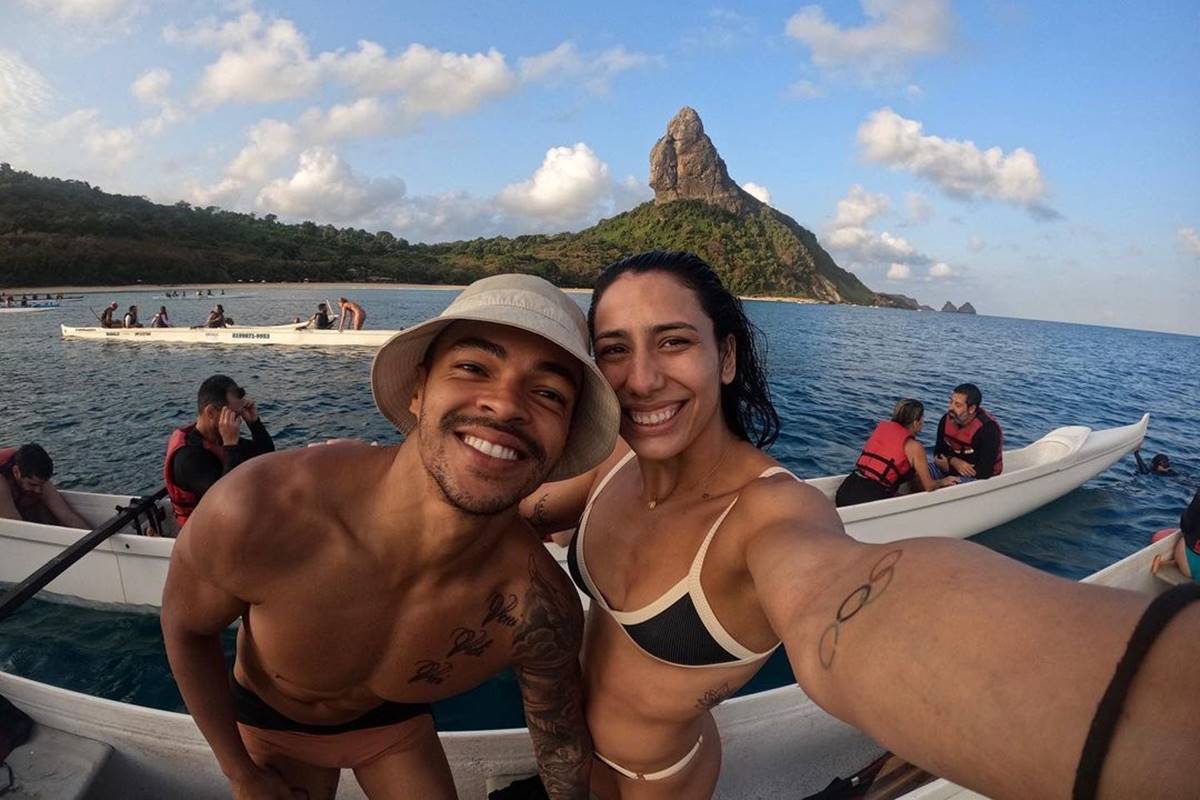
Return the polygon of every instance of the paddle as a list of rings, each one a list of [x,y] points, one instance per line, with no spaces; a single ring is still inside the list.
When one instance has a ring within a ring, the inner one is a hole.
[[[142,513],[154,514],[153,507],[166,493],[165,486],[149,497],[144,497],[115,515],[65,549],[19,584],[14,586],[0,598],[0,620],[4,619],[73,564]]]

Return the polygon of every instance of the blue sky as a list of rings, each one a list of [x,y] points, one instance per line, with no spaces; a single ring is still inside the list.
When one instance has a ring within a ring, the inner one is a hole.
[[[261,2],[217,0],[11,0],[0,5],[0,159],[37,173],[85,179],[109,191],[382,230],[416,241],[578,229],[647,199],[648,151],[681,105],[695,107],[735,179],[814,232],[839,262],[876,290],[905,293],[935,306],[968,300],[985,313],[1200,334],[1200,7],[1193,1],[1140,3],[911,0],[758,4],[532,3]]]

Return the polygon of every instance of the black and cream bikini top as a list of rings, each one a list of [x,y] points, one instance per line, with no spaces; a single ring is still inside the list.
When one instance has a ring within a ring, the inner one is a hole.
[[[568,549],[568,565],[570,573],[577,586],[615,620],[639,649],[654,659],[679,667],[729,667],[753,663],[768,656],[779,644],[762,653],[749,650],[734,639],[723,627],[713,611],[701,586],[701,574],[706,553],[719,527],[738,501],[736,496],[714,522],[704,539],[687,574],[664,594],[641,609],[622,611],[611,608],[589,575],[584,554],[584,541],[591,509],[608,483],[635,455],[631,450],[603,479],[587,504],[576,534]],[[784,473],[796,477],[783,467],[772,467],[761,473],[758,478]]]

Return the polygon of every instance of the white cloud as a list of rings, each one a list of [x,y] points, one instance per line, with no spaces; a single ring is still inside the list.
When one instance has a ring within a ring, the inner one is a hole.
[[[764,204],[771,205],[771,193],[767,187],[753,182],[746,182],[741,188]]]
[[[910,83],[905,87],[904,94],[911,100],[917,100],[923,97],[924,93],[923,89],[918,84]]]
[[[786,22],[786,35],[809,47],[813,64],[829,71],[855,73],[866,81],[893,80],[906,73],[914,60],[946,52],[954,41],[957,22],[948,0],[861,0],[865,23],[856,27],[841,27],[827,18],[821,7],[813,5],[803,7]]]
[[[797,99],[812,99],[820,97],[824,94],[823,90],[807,79],[802,79],[790,84],[786,91],[787,96]]]
[[[948,194],[961,198],[981,196],[1022,206],[1039,216],[1058,216],[1044,205],[1046,187],[1035,156],[1023,148],[1017,148],[1006,155],[998,146],[982,150],[969,140],[963,141],[922,134],[921,122],[901,117],[888,107],[872,112],[859,128],[856,136],[864,159],[908,172],[931,181]]]
[[[958,274],[956,270],[948,264],[943,262],[937,262],[929,267],[928,273],[931,278],[938,279],[943,279],[953,277]]]
[[[905,264],[897,263],[892,263],[889,267],[886,276],[888,280],[900,281],[909,279],[912,276],[911,267]]]
[[[1180,227],[1177,231],[1177,237],[1180,244],[1187,251],[1195,255],[1200,255],[1200,235],[1195,228],[1189,227]]]
[[[193,42],[222,41],[226,47],[215,61],[207,66],[196,93],[196,102],[203,107],[211,107],[228,102],[252,103],[281,101],[307,96],[319,86],[320,70],[318,63],[310,57],[306,40],[291,21],[280,19],[266,23],[251,11],[239,18],[232,29],[201,30],[179,35],[180,40]]]
[[[872,193],[855,183],[844,198],[838,202],[835,217],[826,234],[826,244],[830,249],[842,252],[854,266],[896,263],[914,265],[927,264],[932,260],[906,239],[886,231],[876,232],[868,227],[873,220],[887,212],[891,202],[886,195]]]
[[[49,14],[61,20],[67,21],[108,22],[127,19],[141,12],[145,5],[143,0],[23,0],[24,5],[34,10]]]
[[[291,217],[315,217],[340,223],[353,222],[371,216],[403,199],[406,184],[398,178],[373,180],[357,176],[333,150],[322,147],[314,147],[304,151],[300,156],[297,170],[292,176],[271,181],[259,191],[255,201],[258,208],[268,212]]]
[[[215,20],[209,19],[189,29],[181,29],[172,24],[165,27],[163,31],[164,40],[170,43],[200,48],[221,49],[240,47],[251,43],[262,29],[263,23],[262,17],[251,10],[247,10],[235,19],[218,24]]]
[[[140,102],[150,105],[160,105],[167,100],[166,92],[171,82],[171,75],[169,71],[163,68],[154,68],[143,73],[130,85],[130,91]]]
[[[920,194],[909,192],[906,196],[906,206],[909,224],[922,224],[932,219],[935,213],[934,208],[927,198]]]
[[[9,51],[0,50],[0,151],[10,154],[24,148],[34,124],[51,95],[50,85],[40,72],[25,62],[19,54]]]
[[[474,110],[488,100],[508,94],[515,89],[517,83],[502,54],[493,49],[485,53],[464,54],[444,52],[414,43],[397,55],[390,57],[382,46],[370,41],[360,41],[358,50],[350,54],[324,53],[318,59],[334,78],[362,94],[374,95],[399,93],[405,108],[414,113],[458,114]]]
[[[128,127],[108,128],[100,122],[98,109],[90,108],[75,111],[46,126],[42,133],[44,143],[53,148],[61,148],[65,157],[74,149],[81,149],[81,154],[90,157],[90,169],[110,174],[114,173],[133,158],[138,150],[134,130]]]
[[[621,73],[646,66],[659,61],[656,57],[629,51],[620,45],[598,53],[587,55],[581,54],[573,42],[566,41],[549,51],[533,56],[521,58],[518,63],[521,79],[526,82],[537,82],[555,85],[578,83],[594,94],[605,94],[610,90],[612,80]]]
[[[612,194],[608,168],[587,145],[581,142],[571,147],[555,147],[548,150],[541,165],[529,179],[505,187],[498,196],[498,202],[503,209],[514,215],[539,219],[551,224],[570,224],[582,222],[590,216],[599,203]]]
[[[350,103],[333,106],[327,110],[313,107],[300,116],[299,125],[313,141],[326,142],[375,136],[398,132],[404,125],[405,116],[397,108],[374,97],[364,97]]]
[[[725,50],[735,47],[751,39],[756,33],[757,26],[755,20],[731,10],[720,8],[710,8],[707,13],[707,22],[703,25],[687,30],[681,35],[680,44],[685,48],[696,48]]]
[[[979,235],[971,235],[968,240],[968,248],[974,252],[978,252],[982,250],[987,246],[985,242]]]

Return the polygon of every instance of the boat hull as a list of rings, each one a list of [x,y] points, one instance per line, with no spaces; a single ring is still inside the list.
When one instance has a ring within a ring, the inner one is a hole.
[[[226,328],[137,328],[133,329],[89,327],[73,327],[65,325],[61,327],[63,339],[84,339],[140,343],[182,343],[236,345],[308,346],[329,347],[379,347],[398,331],[392,330],[369,330],[349,331],[297,329],[292,325],[270,326],[238,326]]]

